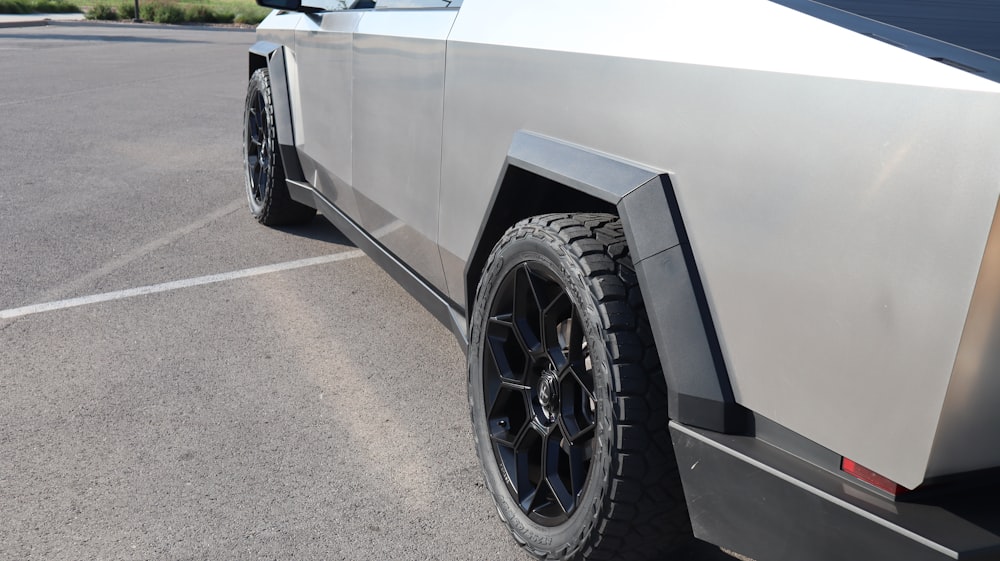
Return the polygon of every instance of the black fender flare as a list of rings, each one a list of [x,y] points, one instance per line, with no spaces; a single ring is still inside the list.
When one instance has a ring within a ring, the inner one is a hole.
[[[293,180],[303,180],[304,176],[295,146],[294,133],[291,116],[291,104],[286,69],[285,46],[265,41],[258,41],[249,48],[249,76],[259,68],[267,67],[271,83],[271,91],[279,148],[286,177]]]
[[[467,299],[474,297],[478,276],[493,245],[505,229],[517,219],[527,217],[511,215],[511,203],[532,197],[511,197],[512,185],[528,177],[558,186],[562,196],[572,192],[572,202],[563,202],[562,209],[543,204],[538,208],[520,209],[521,214],[571,210],[576,211],[606,210],[617,213],[621,218],[639,281],[668,389],[668,407],[671,418],[684,424],[725,433],[747,433],[752,422],[750,412],[736,403],[715,326],[669,174],[590,149],[526,131],[518,131],[514,135],[486,216],[478,233],[474,253],[466,268]]]

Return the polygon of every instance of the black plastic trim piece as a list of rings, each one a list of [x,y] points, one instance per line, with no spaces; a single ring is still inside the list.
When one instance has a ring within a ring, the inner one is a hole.
[[[623,195],[656,174],[583,148],[525,131],[517,131],[514,135],[505,160],[491,195],[490,203],[476,236],[473,253],[466,262],[464,274],[466,309],[472,309],[478,278],[494,245],[501,237],[504,231],[519,220],[551,212],[614,212],[614,205]],[[555,205],[538,195],[543,192],[558,200]],[[608,170],[615,167],[617,173]]]
[[[294,180],[287,180],[290,197],[297,202],[319,209],[326,218],[359,248],[388,273],[402,286],[441,323],[450,328],[464,351],[468,349],[467,320],[458,307],[400,260],[321,194],[306,183]]]
[[[829,561],[899,559],[910,561],[935,561],[951,559],[993,561],[1000,559],[1000,519],[995,501],[985,498],[982,492],[949,497],[947,501],[898,502],[892,500],[753,437],[720,434],[684,426],[671,421],[671,431],[695,536],[752,559]],[[983,491],[995,498],[996,485]]]
[[[647,310],[668,388],[668,406],[672,418],[685,424],[727,433],[747,433],[750,426],[750,413],[736,402],[712,317],[669,176],[663,173],[648,181],[622,198],[617,205],[643,292]]]
[[[284,50],[283,46],[265,41],[259,41],[250,47],[250,54],[251,58],[250,67],[251,74],[255,68],[253,57],[265,57],[271,83],[271,89],[278,142],[284,171],[287,178],[300,181],[304,180],[304,174],[296,151],[294,147],[294,133],[292,125],[290,99],[288,92],[288,85]]]
[[[656,177],[659,173],[619,159],[578,146],[525,131],[517,131],[514,136],[507,157],[508,164],[536,174],[613,204],[617,204],[626,194]]]

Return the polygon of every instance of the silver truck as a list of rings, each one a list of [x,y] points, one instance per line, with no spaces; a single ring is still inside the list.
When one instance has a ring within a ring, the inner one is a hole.
[[[1000,3],[990,0],[637,0],[630,2],[570,0],[257,0],[275,10],[258,28],[250,54],[243,144],[250,212],[264,225],[309,221],[317,209],[453,331],[468,357],[468,386],[473,434],[487,489],[515,540],[542,560],[671,559],[695,537],[742,557],[764,561],[1000,559]]]

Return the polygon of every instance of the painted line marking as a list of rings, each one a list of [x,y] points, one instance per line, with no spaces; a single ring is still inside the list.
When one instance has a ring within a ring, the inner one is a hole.
[[[328,255],[262,266],[241,270],[121,290],[49,302],[4,310],[0,310],[0,319],[11,319],[46,312],[123,299],[137,296],[146,295],[261,275],[347,260],[363,256],[363,251],[357,249]]]
[[[79,289],[94,280],[107,275],[157,250],[170,245],[187,235],[205,227],[216,220],[247,206],[246,197],[243,196],[187,225],[173,231],[113,259],[96,269],[90,271],[72,281],[44,292],[38,298],[42,300],[52,300],[61,298]]]

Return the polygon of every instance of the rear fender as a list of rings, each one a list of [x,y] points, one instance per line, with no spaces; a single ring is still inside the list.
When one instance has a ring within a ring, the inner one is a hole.
[[[749,412],[736,403],[714,325],[681,216],[669,174],[582,147],[521,130],[515,133],[487,215],[479,231],[474,253],[466,268],[467,310],[471,308],[480,273],[494,245],[510,225],[529,216],[551,212],[612,212],[621,217],[668,387],[670,417],[684,424],[720,432],[743,433],[749,430]]]

